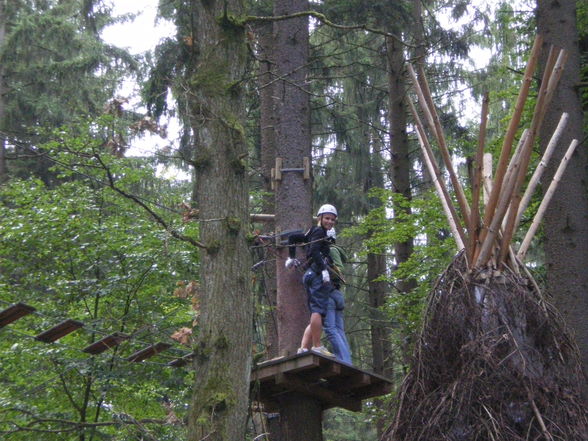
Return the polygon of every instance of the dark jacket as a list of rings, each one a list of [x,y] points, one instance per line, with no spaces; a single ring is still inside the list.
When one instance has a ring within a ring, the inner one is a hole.
[[[327,269],[326,262],[330,263],[329,242],[325,239],[327,238],[326,231],[322,226],[314,226],[304,234],[300,233],[290,235],[288,240],[289,246],[289,257],[294,258],[296,254],[295,244],[307,243],[306,250],[306,256],[308,260],[308,263],[314,271],[319,272]]]

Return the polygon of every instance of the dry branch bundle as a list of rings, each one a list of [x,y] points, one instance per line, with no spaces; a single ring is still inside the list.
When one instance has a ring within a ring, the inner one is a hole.
[[[396,417],[382,440],[389,441],[435,440],[491,441],[556,440],[579,441],[588,439],[588,414],[579,396],[582,375],[575,345],[564,329],[556,312],[541,296],[532,280],[507,270],[495,274],[491,271],[479,271],[468,274],[463,252],[440,277],[430,296],[425,322],[415,353],[413,364],[400,392]]]
[[[506,133],[494,178],[491,171],[492,162],[483,151],[487,104],[483,107],[473,183],[471,212],[452,167],[439,122],[424,75],[418,80],[412,67],[408,67],[429,130],[438,143],[461,213],[455,209],[414,104],[410,103],[424,157],[437,180],[436,184],[460,251],[450,266],[440,277],[430,294],[422,331],[416,345],[412,365],[399,394],[394,420],[383,437],[383,441],[461,441],[588,440],[588,409],[579,394],[584,381],[577,348],[565,329],[562,319],[542,296],[536,284],[519,259],[523,257],[558,181],[577,143],[573,142],[559,168],[517,257],[510,246],[521,216],[541,172],[536,173],[525,196],[521,195],[530,163],[532,149],[567,56],[563,51],[552,48],[548,57],[530,127],[524,131],[514,152],[513,146],[543,41],[539,36],[535,41],[512,118]],[[563,116],[550,144],[556,144],[565,123]],[[479,202],[481,186],[484,190],[483,206]],[[545,162],[551,154],[549,150],[544,157]]]

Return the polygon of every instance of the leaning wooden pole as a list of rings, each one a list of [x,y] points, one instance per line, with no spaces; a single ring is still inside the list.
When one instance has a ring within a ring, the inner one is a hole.
[[[555,63],[548,61],[548,65],[554,68],[545,71],[539,93],[528,136],[522,148],[521,155],[521,161],[517,175],[513,185],[500,192],[500,196],[496,196],[500,202],[507,199],[509,203],[506,206],[502,203],[497,205],[494,211],[490,225],[496,225],[496,219],[502,219],[510,205],[510,216],[516,217],[520,200],[519,192],[525,179],[531,155],[532,147],[537,134],[542,122],[546,107],[552,96],[559,78],[558,74],[565,63],[565,57],[557,56],[557,62]],[[499,264],[506,256],[508,252],[508,245],[512,239],[514,224],[513,219],[507,219],[503,237],[501,243],[501,248],[497,262]],[[482,241],[482,250],[476,262],[477,265],[482,265],[489,255],[493,241],[495,240],[496,234],[495,230],[489,229],[486,236]],[[555,59],[554,51],[550,51],[549,59]],[[495,188],[492,193],[496,193]]]
[[[491,153],[484,153],[483,158],[483,164],[482,168],[483,176],[483,199],[485,207],[489,201],[489,196],[491,192],[493,179],[492,174],[493,159]]]
[[[570,159],[579,143],[575,138],[571,143],[562,160],[553,178],[547,191],[544,196],[532,223],[532,224],[526,234],[517,254],[517,258],[522,261],[525,259],[527,251],[543,217],[552,197],[555,192]]]
[[[481,187],[484,150],[489,107],[489,94],[485,92],[482,104],[480,127],[478,137],[478,145],[474,162],[475,164],[472,186],[472,202],[468,228],[468,244],[467,248],[468,262],[473,262],[474,255],[479,232],[480,220],[480,215],[479,206]]]
[[[486,236],[481,241],[480,251],[475,262],[475,267],[480,267],[486,264],[493,253],[495,242],[501,229],[503,220],[503,216],[507,209],[510,202],[510,196],[514,187],[516,182],[517,172],[520,166],[521,152],[514,155],[504,176],[503,190],[497,203],[496,212],[501,213],[493,217],[490,225],[485,227],[487,232]],[[494,190],[492,187],[491,195]]]
[[[569,118],[568,113],[563,113],[555,130],[546,148],[543,156],[531,178],[521,201],[517,215],[517,218],[515,226],[515,231],[520,222],[520,221],[524,212],[527,208],[538,184],[545,170],[557,145]]]
[[[412,113],[417,130],[420,143],[425,161],[428,159],[433,169],[432,175],[436,178],[438,185],[436,188],[440,192],[439,196],[444,201],[449,211],[448,218],[449,223],[455,225],[457,233],[456,239],[456,243],[461,250],[466,242],[465,233],[459,219],[458,214],[454,206],[448,191],[443,180],[442,174],[436,161],[429,143],[422,123],[414,104],[409,98],[408,103]]]
[[[424,113],[428,116],[426,119],[430,127],[431,132],[435,135],[443,160],[456,195],[457,200],[463,215],[466,222],[469,217],[470,209],[462,187],[454,170],[438,115],[435,109],[434,103],[423,71],[421,74],[421,82],[417,77],[412,65],[408,64],[408,70],[412,80]]]
[[[548,83],[544,89],[542,84],[541,86],[530,129],[529,138],[527,141],[528,146],[522,150],[522,157],[521,166],[512,193],[512,199],[510,205],[510,213],[507,220],[508,228],[505,229],[503,238],[501,244],[501,248],[498,263],[503,262],[508,253],[508,247],[514,234],[515,222],[518,212],[521,200],[521,196],[520,192],[526,178],[531,156],[533,144],[542,125],[546,110],[553,96],[562,73],[567,57],[567,53],[561,49],[557,55],[557,60],[551,72],[545,72],[544,80]]]
[[[447,201],[443,193],[442,184],[439,179],[439,178],[435,172],[435,168],[432,162],[434,159],[431,158],[429,152],[424,146],[427,141],[423,139],[421,133],[417,129],[417,137],[421,146],[423,155],[424,161],[432,177],[437,192],[441,201],[442,206],[451,230],[456,243],[457,249],[461,250],[465,247],[460,234],[458,230],[457,225]]]
[[[504,138],[498,163],[495,174],[492,192],[485,210],[483,225],[490,225],[493,219],[497,203],[502,190],[503,182],[511,152],[514,138],[519,125],[526,100],[527,99],[534,72],[537,64],[543,39],[540,35],[537,35],[534,42],[529,60],[524,74],[523,81],[515,106],[513,115]],[[483,228],[480,240],[484,242],[487,231]]]
[[[511,160],[507,169],[507,177],[514,172],[514,173],[518,174],[518,168],[520,165],[522,147],[525,146],[529,135],[529,130],[526,128],[523,132],[511,159]],[[502,228],[504,228],[506,224],[508,215],[505,216],[501,216],[502,220]],[[508,203],[510,200],[510,195],[505,194],[504,197]],[[499,202],[498,206],[500,206],[500,198]]]
[[[523,132],[507,168],[504,178],[503,185],[503,191],[500,196],[497,203],[496,212],[503,213],[507,210],[510,201],[511,191],[514,186],[514,182],[516,178],[516,174],[520,165],[521,150],[528,136],[528,129]],[[500,230],[505,222],[503,215],[493,217],[491,224],[484,226],[487,233],[480,241],[479,247],[475,251],[473,261],[478,265],[485,263],[487,259],[492,253],[494,249],[494,243],[499,235]],[[492,193],[493,183],[488,192],[490,194]]]

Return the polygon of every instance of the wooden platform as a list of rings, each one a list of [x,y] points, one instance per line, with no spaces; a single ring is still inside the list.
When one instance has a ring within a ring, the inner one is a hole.
[[[336,407],[340,407],[353,411],[361,411],[362,400],[386,394],[392,390],[392,381],[380,375],[359,369],[353,366],[313,352],[305,353],[266,361],[257,364],[251,375],[251,387],[252,399],[262,403],[265,411],[274,412],[279,411],[279,398],[285,394],[296,393],[310,396],[320,401],[325,409]]]

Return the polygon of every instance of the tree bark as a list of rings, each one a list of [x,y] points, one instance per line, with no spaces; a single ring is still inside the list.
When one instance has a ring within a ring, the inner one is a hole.
[[[294,19],[278,21],[274,25],[274,30],[276,73],[279,79],[274,86],[276,122],[276,155],[283,160],[282,168],[302,168],[303,158],[311,156],[310,115],[310,105],[307,80],[308,44],[308,17],[300,17]],[[280,249],[277,263],[279,344],[282,355],[295,353],[309,318],[306,303],[306,296],[301,281],[301,273],[284,269],[285,249]],[[276,183],[276,230],[307,229],[311,223],[311,179],[305,181],[301,172],[282,173],[282,180]],[[274,7],[274,15],[285,15],[306,10],[308,5],[307,0],[277,0]]]
[[[387,38],[388,76],[388,84],[390,100],[389,105],[389,117],[391,137],[391,158],[389,170],[393,191],[403,196],[409,202],[412,198],[410,183],[410,166],[408,137],[406,130],[407,123],[406,108],[406,86],[403,73],[404,63],[403,49],[399,42],[391,38]],[[413,247],[413,241],[411,239],[395,245],[395,256],[398,264],[406,261],[412,253]],[[415,286],[414,280],[400,281],[399,290],[406,293]],[[410,213],[410,208],[404,209],[396,206],[394,210],[404,210]]]
[[[396,40],[388,37],[386,41],[388,70],[389,106],[390,139],[391,157],[389,172],[393,191],[401,195],[408,201],[412,200],[412,196],[410,184],[410,172],[409,143],[406,128],[407,124],[406,87],[404,76],[404,58],[402,45]],[[396,243],[394,247],[396,264],[401,264],[409,259],[413,251],[413,239],[411,238],[403,242]],[[414,279],[397,280],[396,288],[400,294],[406,294],[415,288],[416,284]],[[396,204],[394,210],[402,210],[409,214],[411,211],[410,206],[401,207]],[[403,357],[408,360],[410,349],[407,345],[403,350]]]
[[[373,349],[373,372],[386,376],[391,374],[392,367],[391,360],[390,336],[386,325],[386,321],[381,310],[385,303],[387,291],[387,284],[383,281],[374,280],[385,274],[386,264],[384,255],[371,253],[368,256],[369,299],[371,322],[371,337]]]
[[[6,154],[6,141],[4,117],[5,113],[5,95],[6,87],[5,89],[4,70],[0,62],[0,183],[7,181]],[[3,46],[6,33],[6,4],[5,0],[0,0],[0,50]]]
[[[311,158],[310,104],[307,81],[309,41],[308,17],[299,18],[274,22],[274,56],[277,79],[274,85],[276,124],[276,156],[282,159],[282,168],[302,169],[304,157]],[[284,269],[286,249],[278,249],[277,270],[277,302],[279,351],[281,355],[294,354],[299,346],[305,328],[309,321],[309,314],[306,304],[306,294],[301,282],[301,272]],[[302,172],[284,172],[280,181],[276,182],[276,232],[294,229],[308,229],[311,223],[311,179],[304,180]],[[322,410],[319,402],[309,397],[289,395],[280,399],[280,426],[283,439],[290,441],[322,441]],[[309,9],[307,0],[276,0],[274,4],[274,16],[285,15]]]
[[[230,19],[243,13],[242,0],[210,0],[206,2],[192,0],[190,5],[193,23],[192,34],[193,42],[187,81],[192,125],[197,136],[194,165],[196,172],[196,199],[199,210],[200,241],[207,247],[200,252],[200,279],[201,283],[199,324],[195,332],[194,360],[196,375],[188,425],[188,437],[189,441],[211,440],[235,441],[245,438],[249,392],[251,361],[253,302],[250,291],[249,254],[246,239],[249,221],[247,165],[247,147],[245,142],[243,93],[242,82],[245,73],[247,52],[243,25]]]
[[[265,193],[262,204],[264,213],[275,213],[275,194],[271,175],[271,171],[275,164],[276,152],[276,129],[275,100],[273,82],[276,77],[273,59],[273,23],[262,23],[256,29],[259,45],[259,63],[260,69],[259,88],[260,110],[260,153],[262,184]],[[265,326],[266,336],[265,343],[268,358],[274,358],[279,356],[278,321],[277,310],[277,278],[276,273],[277,265],[268,264],[264,265],[263,288],[264,301],[268,304],[269,308],[265,315]],[[274,415],[263,414],[265,431],[270,433],[269,440],[278,441],[283,439],[281,432],[280,419]],[[268,259],[273,263],[271,254]]]
[[[385,281],[376,281],[376,279],[384,275],[386,271],[386,262],[385,255],[370,253],[367,258],[368,266],[368,281],[370,316],[370,326],[372,350],[372,367],[374,372],[389,378],[392,376],[393,366],[393,357],[391,343],[391,337],[388,322],[382,309],[385,304],[388,292],[388,287]],[[377,417],[376,424],[379,439],[389,423],[387,416]],[[373,403],[377,406],[384,405],[381,399],[376,398]]]
[[[554,298],[556,304],[575,334],[580,351],[585,374],[588,374],[588,322],[586,318],[588,311],[588,258],[588,195],[586,191],[587,184],[588,154],[585,148],[578,148],[573,156],[554,196],[545,217],[545,255],[547,270],[547,290]],[[576,0],[537,0],[537,18],[538,32],[544,37],[545,45],[554,45],[564,49],[570,54],[555,95],[545,117],[543,128],[540,134],[542,147],[545,148],[556,125],[563,112],[568,112],[570,117],[565,131],[560,142],[561,148],[557,149],[547,169],[545,183],[550,182],[567,147],[574,138],[580,141],[584,138],[583,123],[583,115],[579,85],[580,77],[580,58],[576,17]],[[588,398],[588,388],[584,385],[584,398]]]

